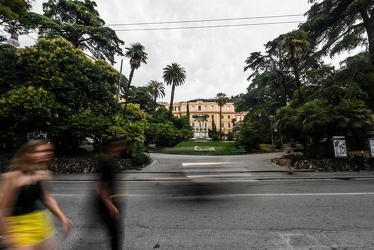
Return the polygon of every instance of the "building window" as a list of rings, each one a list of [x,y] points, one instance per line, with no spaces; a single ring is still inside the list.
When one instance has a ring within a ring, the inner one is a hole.
[[[228,115],[228,119],[230,119],[230,115]]]
[[[191,124],[192,128],[195,128],[195,123],[193,121]]]
[[[214,105],[211,105],[211,111],[214,111]]]
[[[224,115],[221,115],[221,119],[224,119]]]
[[[227,111],[230,111],[230,106],[227,106]]]
[[[224,123],[221,123],[221,128],[224,128]]]
[[[192,110],[195,111],[195,105],[192,105]]]
[[[198,107],[198,111],[202,111],[201,108],[200,104]]]
[[[208,109],[207,105],[204,106],[204,111],[207,111]]]
[[[231,123],[228,123],[228,128],[231,128]]]

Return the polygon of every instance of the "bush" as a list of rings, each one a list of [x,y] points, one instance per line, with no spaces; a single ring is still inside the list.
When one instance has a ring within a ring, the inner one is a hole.
[[[219,136],[216,134],[215,133],[212,137],[213,142],[214,141],[218,141],[219,140]]]
[[[281,140],[280,139],[276,139],[274,143],[275,144],[275,148],[280,149],[282,148],[282,144],[283,145]]]
[[[135,154],[132,156],[131,162],[132,160],[132,165],[138,167],[142,167],[148,165],[152,162],[152,160],[149,155],[146,154],[142,152],[139,152]]]
[[[254,149],[258,149],[261,143],[265,142],[266,132],[266,127],[262,124],[258,122],[245,122],[241,127],[239,133],[239,141],[240,145],[243,145],[246,151],[250,152]]]

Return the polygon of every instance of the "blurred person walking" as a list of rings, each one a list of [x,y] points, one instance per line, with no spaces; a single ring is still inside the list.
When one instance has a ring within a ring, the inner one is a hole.
[[[56,249],[51,237],[55,234],[52,220],[45,208],[54,214],[62,224],[62,230],[65,237],[69,234],[72,224],[61,211],[56,201],[50,192],[48,182],[52,180],[51,172],[43,169],[52,160],[54,153],[54,146],[49,140],[39,139],[27,142],[18,149],[11,161],[11,167],[14,171],[3,174],[0,204],[0,232],[3,244],[11,249],[24,250],[47,250]]]
[[[293,160],[295,156],[294,149],[288,144],[286,144],[284,149],[284,153],[282,157],[285,159],[285,163],[287,168],[288,168],[288,174],[292,175],[293,174],[292,163],[293,165]]]
[[[122,249],[124,229],[123,230],[122,221],[124,215],[121,214],[122,205],[121,196],[118,196],[118,190],[115,181],[115,174],[118,167],[117,161],[126,151],[130,142],[128,141],[117,139],[112,139],[108,141],[105,151],[105,156],[100,160],[99,167],[99,178],[96,191],[97,205],[97,211],[108,232],[108,235],[110,239],[111,249],[116,250]]]

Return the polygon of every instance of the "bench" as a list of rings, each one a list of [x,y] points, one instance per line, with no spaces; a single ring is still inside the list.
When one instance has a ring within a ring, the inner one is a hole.
[[[244,148],[241,148],[237,149],[230,149],[230,153],[247,153],[247,152]]]
[[[156,151],[157,147],[153,146],[147,146],[144,150],[144,152],[148,154]]]

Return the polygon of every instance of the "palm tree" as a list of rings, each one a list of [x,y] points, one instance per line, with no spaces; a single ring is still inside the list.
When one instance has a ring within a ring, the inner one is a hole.
[[[157,98],[161,98],[165,97],[165,88],[163,83],[155,80],[151,80],[148,84],[147,86],[149,89],[149,91],[153,98],[154,104],[154,108],[156,108],[157,102],[156,103]]]
[[[219,123],[220,129],[220,138],[222,141],[222,107],[227,103],[228,99],[226,95],[227,94],[225,94],[221,92],[219,93],[218,93],[216,97],[217,99],[216,101],[220,108],[220,125]]]
[[[172,87],[171,98],[169,110],[169,118],[171,121],[172,116],[173,104],[174,97],[175,87],[183,85],[186,79],[186,72],[184,68],[177,63],[172,63],[171,65],[167,65],[163,70],[163,78],[167,85],[171,85]]]
[[[299,65],[302,59],[302,55],[307,51],[310,46],[311,45],[307,39],[308,35],[305,31],[298,29],[300,30],[295,30],[289,33],[285,34],[283,38],[282,44],[283,49],[287,51],[287,59],[293,70],[298,91],[298,97],[300,106],[303,102],[301,90],[301,86],[300,75]]]
[[[142,63],[146,64],[147,57],[148,53],[144,52],[145,48],[142,44],[138,43],[133,43],[135,44],[131,44],[131,46],[126,48],[127,52],[126,50],[125,56],[129,58],[130,58],[130,65],[131,69],[127,86],[125,96],[125,100],[124,117],[126,114],[127,102],[130,86],[132,82],[134,71],[140,67]]]

